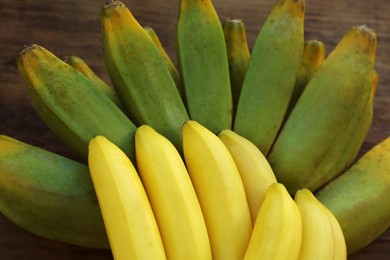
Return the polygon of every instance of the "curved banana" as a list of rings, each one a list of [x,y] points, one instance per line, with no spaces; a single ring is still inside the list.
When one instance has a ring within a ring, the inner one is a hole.
[[[85,161],[88,156],[88,144],[91,138],[97,135],[104,135],[122,149],[130,158],[135,159],[134,150],[134,136],[136,127],[118,107],[85,76],[69,65],[41,46],[34,44],[23,49],[19,55],[17,62],[19,71],[25,81],[32,104],[41,117],[56,135],[66,144],[82,156]]]
[[[127,114],[130,118],[137,126],[144,124],[149,125],[165,136],[181,151],[181,126],[188,118],[187,112],[173,79],[157,46],[134,17],[128,8],[121,1],[113,1],[106,4],[101,10],[100,19],[102,30],[103,45],[105,61],[108,73]]]
[[[334,238],[334,260],[347,260],[347,250],[346,243],[343,231],[340,224],[334,214],[326,207],[322,204],[324,208],[328,215],[331,222]]]
[[[93,185],[95,189],[102,214],[112,253],[114,258],[119,260],[136,259],[142,259],[146,260],[153,259],[159,260],[166,259],[164,248],[155,218],[147,196],[142,183],[133,165],[129,159],[118,147],[103,136],[97,136],[90,140],[88,162]]]
[[[77,70],[88,78],[105,94],[119,107],[121,108],[121,104],[119,99],[114,89],[112,88],[99,77],[95,74],[85,61],[79,57],[74,55],[70,56],[66,56],[64,59],[65,62]]]
[[[296,192],[294,198],[302,217],[302,238],[301,247],[298,260],[311,260],[315,259],[322,260],[333,260],[335,256],[335,246],[333,230],[333,225],[328,213],[324,207],[313,194],[309,189],[301,189]]]
[[[342,172],[333,166],[341,163],[340,158],[348,145],[355,145],[350,132],[360,127],[358,118],[360,118],[367,106],[375,77],[374,67],[377,42],[375,33],[365,26],[355,26],[344,36],[336,47],[330,54],[309,82],[285,123],[267,158],[270,163],[279,182],[284,183],[292,195],[297,189],[306,188],[315,191]]]
[[[378,237],[390,227],[390,137],[387,137],[367,152],[355,163],[338,177],[316,193],[316,197],[334,214],[341,226],[346,240],[348,254],[358,251],[370,243]]]
[[[302,221],[300,212],[296,204],[282,183],[272,183],[266,191],[264,202],[263,201],[256,220],[251,238],[244,258],[245,260],[260,259],[285,260],[294,260],[298,259],[301,245],[302,231]]]
[[[305,0],[278,0],[261,29],[253,46],[249,63],[239,99],[233,127],[234,131],[253,142],[262,152],[266,157],[279,131],[284,119],[293,90],[296,77],[300,64],[303,52],[304,44],[304,26]]]
[[[273,183],[277,182],[273,171],[265,157],[257,147],[253,143],[229,129],[227,129],[220,132],[218,136],[228,149],[235,162],[240,174],[244,187],[252,219],[252,224],[254,224],[260,207],[263,202],[267,188]]]
[[[232,95],[233,101],[233,111],[236,111],[238,101],[242,86],[246,73],[250,57],[250,51],[248,45],[246,34],[245,25],[241,19],[234,18],[230,18],[225,20],[222,24],[227,52],[230,78]]]
[[[58,241],[85,247],[98,248],[109,248],[106,232],[94,189],[92,184],[87,166],[43,149],[22,142],[4,135],[0,135],[0,212],[17,225],[31,233],[39,236]]]
[[[243,184],[240,177],[240,174],[228,150],[220,139],[212,132],[197,122],[189,119],[183,126],[183,146],[185,162],[201,206],[209,236],[213,259],[221,259],[225,260],[234,259],[242,259],[245,253],[252,231],[252,226],[250,213]]]
[[[191,119],[197,121],[216,134],[223,129],[230,129],[232,125],[233,104],[230,83],[228,61],[222,26],[211,0],[198,1],[196,0],[180,0],[176,41],[179,68],[184,86],[186,99],[186,105]]]
[[[137,130],[135,137],[137,168],[142,182],[145,188],[158,224],[168,259],[211,259],[211,252],[209,240],[205,223],[198,199],[184,163],[180,155],[171,142],[148,125],[142,125]]]

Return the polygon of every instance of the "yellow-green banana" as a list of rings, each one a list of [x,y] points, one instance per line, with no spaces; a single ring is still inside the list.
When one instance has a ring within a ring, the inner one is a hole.
[[[109,139],[120,147],[129,156],[134,160],[134,136],[136,127],[116,105],[85,76],[69,65],[41,46],[34,44],[23,49],[19,55],[17,62],[19,71],[25,81],[32,104],[45,122],[61,140],[77,152],[86,160],[88,155],[88,144],[91,138],[97,135],[104,135]]]
[[[250,51],[248,45],[245,26],[242,20],[237,18],[229,18],[222,23],[228,59],[229,71],[231,87],[233,102],[233,111],[236,111],[239,96],[241,92],[242,85],[245,77],[250,57]]]
[[[233,105],[226,48],[222,26],[211,0],[197,1],[199,0],[180,0],[176,40],[179,68],[184,86],[186,99],[186,105],[191,119],[197,121],[216,134],[223,129],[230,129],[232,124]]]
[[[43,149],[27,144],[4,135],[0,135],[0,212],[20,227],[36,235],[58,241],[85,247],[98,248],[110,248],[107,238],[103,221],[94,189],[87,166]]]
[[[322,260],[333,260],[335,255],[335,245],[333,231],[333,225],[329,216],[329,214],[321,203],[313,194],[309,189],[300,189],[295,194],[294,199],[300,211],[302,220],[302,238],[301,247],[298,260],[311,260],[315,259]]]
[[[232,259],[242,259],[245,253],[252,231],[252,226],[250,213],[243,184],[240,175],[232,157],[224,144],[215,134],[199,123],[190,119],[183,126],[183,148],[186,165],[200,203],[208,232],[210,241],[213,259],[221,259],[225,260]]]
[[[102,136],[97,136],[90,140],[89,149],[88,162],[93,185],[96,193],[103,218],[113,256],[116,260],[143,259],[145,260],[154,259],[158,260],[166,258],[165,252],[158,227],[146,193],[138,174],[129,158],[114,144],[106,138]]]
[[[158,36],[154,29],[148,26],[147,25],[144,29],[154,42],[158,48],[166,64],[175,83],[182,98],[184,98],[184,92],[183,87],[181,81],[180,75],[175,65],[170,57],[162,45]]]
[[[282,183],[275,183],[270,185],[266,192],[264,201],[260,208],[254,227],[253,231],[245,256],[244,260],[261,259],[284,260],[294,260],[298,259],[301,245],[302,229],[302,222],[300,212],[296,204]]]
[[[273,183],[277,182],[277,181],[271,167],[265,157],[255,145],[247,139],[228,129],[225,129],[218,134],[219,137],[228,149],[235,162],[240,174],[244,186],[253,224],[254,224],[260,207],[263,202],[267,188]]]
[[[306,188],[315,191],[342,172],[333,166],[341,163],[340,159],[347,146],[354,145],[356,141],[350,138],[351,131],[355,131],[360,127],[358,118],[362,115],[369,102],[369,98],[375,77],[374,67],[376,48],[376,36],[374,32],[365,26],[354,26],[350,31],[346,33],[334,50],[329,55],[309,82],[285,123],[267,158],[271,165],[278,180],[285,184],[290,193],[294,194],[297,189]]]
[[[261,150],[264,155],[267,155],[279,131],[284,119],[293,90],[296,77],[300,64],[303,52],[304,44],[304,26],[305,0],[278,0],[261,29],[253,47],[246,74],[239,99],[233,127],[234,131],[253,142]]]
[[[87,77],[105,94],[119,107],[121,107],[121,104],[115,90],[106,83],[99,77],[95,74],[95,73],[84,60],[77,56],[74,55],[70,56],[65,56],[64,61],[74,68]]]
[[[135,137],[137,168],[142,182],[146,191],[156,218],[168,259],[192,259],[196,260],[201,259],[211,259],[211,250],[207,231],[200,205],[190,178],[183,160],[178,152],[170,141],[150,127],[151,126],[143,125],[137,129]]]
[[[108,73],[127,114],[136,125],[146,124],[151,126],[166,137],[180,150],[182,145],[181,138],[181,126],[188,118],[187,112],[173,79],[157,46],[134,17],[128,8],[121,1],[113,1],[106,4],[101,10],[100,19],[102,30],[103,45],[105,61]]]
[[[334,214],[341,226],[346,240],[348,254],[358,251],[370,243],[378,237],[390,227],[390,137],[387,137],[362,156],[362,157],[340,176],[328,184],[316,193],[316,197]]]

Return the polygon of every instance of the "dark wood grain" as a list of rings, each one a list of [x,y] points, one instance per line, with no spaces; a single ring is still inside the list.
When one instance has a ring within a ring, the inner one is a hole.
[[[0,133],[72,158],[78,159],[45,125],[31,106],[24,86],[16,68],[15,60],[21,47],[33,43],[37,43],[50,50],[58,56],[77,55],[83,58],[99,76],[109,83],[103,61],[100,30],[98,19],[99,10],[105,1],[89,0],[79,1],[71,0],[0,0]],[[305,27],[306,37],[315,37],[326,43],[328,54],[351,26],[365,24],[376,31],[378,38],[378,45],[376,65],[380,78],[375,100],[374,117],[372,126],[360,154],[363,153],[390,134],[390,1],[386,0],[308,0]],[[112,259],[111,253],[106,250],[87,249],[41,238],[24,231],[0,214],[0,259]],[[142,25],[154,28],[167,51],[175,62],[175,33],[179,0],[145,0],[141,1],[127,0],[125,3]],[[258,32],[275,0],[213,0],[221,21],[230,17],[242,18],[246,26],[249,45],[252,46]],[[375,241],[360,251],[350,256],[351,260],[376,259],[390,259],[390,229]]]

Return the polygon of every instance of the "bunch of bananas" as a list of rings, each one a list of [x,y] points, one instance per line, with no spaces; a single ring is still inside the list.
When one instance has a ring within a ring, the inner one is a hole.
[[[121,1],[110,1],[102,7],[100,15],[105,63],[113,88],[100,79],[80,57],[72,56],[61,59],[40,45],[34,44],[23,48],[18,57],[18,69],[26,84],[32,104],[41,117],[60,139],[80,155],[80,161],[75,161],[6,136],[0,136],[0,212],[22,228],[40,236],[85,247],[110,248],[115,259],[344,259],[346,255],[362,249],[390,227],[390,136],[354,162],[371,124],[378,76],[374,68],[377,42],[375,33],[365,26],[355,26],[346,33],[331,53],[327,57],[324,43],[316,39],[304,39],[305,0],[278,0],[263,25],[252,49],[248,47],[244,24],[240,19],[231,19],[221,22],[210,0],[180,0],[177,28],[178,69],[167,54],[153,29],[141,25]]]

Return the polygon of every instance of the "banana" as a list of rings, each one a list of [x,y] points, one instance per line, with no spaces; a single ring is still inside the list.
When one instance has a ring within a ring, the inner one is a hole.
[[[183,147],[185,162],[192,182],[198,197],[208,231],[213,259],[221,259],[225,260],[232,259],[242,259],[245,253],[252,231],[252,226],[250,213],[243,184],[240,177],[240,174],[228,150],[220,139],[215,134],[199,123],[193,120],[189,120],[183,124]]]
[[[348,255],[363,248],[377,238],[390,227],[390,136],[389,136],[376,145],[370,150],[363,155],[360,159],[338,177],[332,181],[316,193],[316,197],[334,214],[340,224],[344,234],[346,242]]]
[[[345,238],[340,224],[334,214],[326,207],[322,204],[324,209],[325,209],[331,222],[334,238],[334,260],[346,260],[347,258],[347,251]]]
[[[230,86],[230,81],[228,61],[223,30],[218,16],[211,0],[198,1],[196,0],[181,0],[180,2],[176,36],[176,41],[179,69],[184,87],[186,99],[186,105],[191,119],[198,122],[216,134],[223,129],[230,129],[232,125],[233,102]]]
[[[288,260],[294,260],[298,259],[301,245],[302,231],[302,221],[300,212],[296,204],[287,191],[283,184],[279,183],[272,183],[266,191],[265,198],[257,216],[253,231],[244,259],[247,260],[257,259]]]
[[[170,57],[162,45],[162,44],[157,34],[154,29],[148,26],[147,26],[145,27],[144,28],[145,32],[149,35],[158,48],[165,62],[168,67],[170,73],[175,83],[182,98],[183,100],[184,96],[184,92],[183,87],[181,81],[180,75],[175,65]]]
[[[234,131],[253,142],[262,152],[266,156],[277,135],[282,124],[286,113],[303,53],[304,43],[304,28],[305,0],[278,0],[275,4],[259,33],[252,50],[246,74],[239,99],[233,127]]]
[[[241,19],[234,18],[230,18],[225,20],[222,24],[227,52],[228,61],[232,95],[233,101],[233,111],[236,111],[238,101],[242,86],[246,73],[250,57],[250,51],[248,45],[245,26]]]
[[[73,55],[71,56],[66,56],[64,59],[65,62],[77,70],[88,78],[105,94],[119,107],[121,108],[121,104],[119,99],[114,89],[112,88],[93,72],[93,71],[84,60],[77,56]]]
[[[335,256],[335,243],[333,231],[333,225],[328,213],[324,208],[320,201],[316,198],[310,190],[304,188],[299,190],[295,194],[294,199],[300,211],[302,220],[302,238],[301,247],[298,260],[310,260],[314,259],[323,260],[333,260]]]
[[[257,147],[253,143],[229,129],[225,129],[218,134],[219,137],[228,149],[235,162],[240,174],[245,190],[246,196],[251,214],[252,224],[254,224],[260,207],[263,202],[267,188],[273,183],[277,182],[274,173],[265,157]]]
[[[339,169],[333,167],[343,163],[340,159],[346,147],[353,145],[357,141],[350,138],[351,132],[360,127],[359,119],[369,103],[370,92],[375,81],[374,65],[377,41],[375,33],[365,26],[354,26],[350,31],[346,33],[337,46],[330,54],[309,82],[285,123],[267,158],[279,182],[284,183],[291,194],[295,194],[296,189],[307,188],[313,192],[341,173]]]
[[[90,173],[93,185],[95,189],[111,249],[114,258],[119,260],[136,259],[154,259],[158,260],[162,259],[166,259],[164,248],[155,218],[146,193],[138,174],[129,158],[124,154],[120,148],[102,136],[97,136],[90,140],[88,160]]]
[[[198,199],[184,163],[180,155],[171,142],[148,125],[142,125],[137,129],[135,137],[137,168],[142,182],[144,186],[151,204],[162,238],[166,253],[168,259],[211,259],[211,250],[206,227]]]
[[[157,46],[134,17],[128,8],[121,1],[113,1],[108,3],[101,9],[100,18],[100,22],[102,29],[104,56],[108,73],[127,114],[134,123],[138,126],[144,124],[150,125],[160,133],[167,137],[180,151],[181,149],[181,126],[188,118],[187,112],[173,79]]]
[[[86,160],[88,156],[88,144],[91,138],[97,135],[104,135],[109,139],[120,147],[129,156],[134,160],[134,136],[136,127],[116,105],[92,83],[89,79],[72,67],[41,46],[34,44],[23,49],[19,55],[17,62],[19,71],[25,82],[32,104],[41,117],[56,135],[66,144],[82,156]]]
[[[62,242],[90,248],[109,248],[106,232],[94,189],[87,166],[38,147],[30,145],[4,135],[0,135],[0,212],[21,228],[38,236]]]

